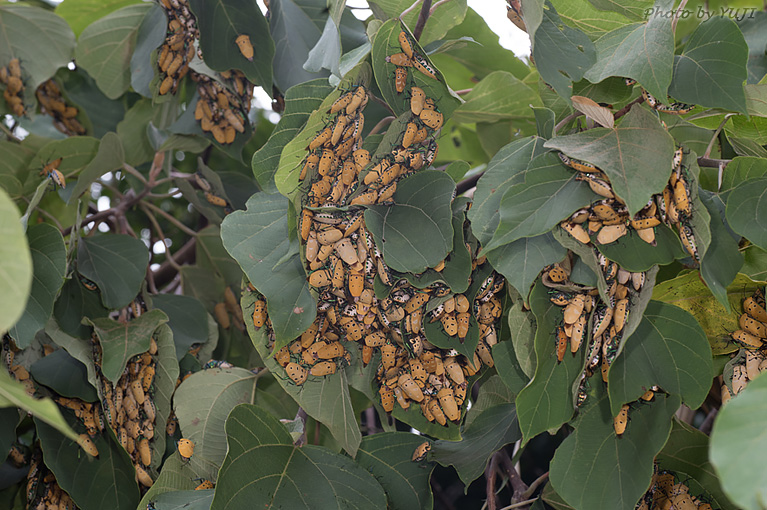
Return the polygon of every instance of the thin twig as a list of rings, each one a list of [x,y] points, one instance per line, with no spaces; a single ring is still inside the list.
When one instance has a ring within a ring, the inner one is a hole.
[[[613,115],[615,120],[627,114],[634,105],[639,104],[645,101],[644,95],[640,95],[638,98],[632,101],[626,105]]]
[[[531,483],[527,490],[522,496],[528,498],[532,495],[539,486],[547,480],[549,476],[549,472],[546,472],[539,477]]]
[[[147,180],[145,179],[143,175],[130,165],[126,163],[123,164],[123,169],[128,173],[129,173],[141,181],[145,186],[149,184]]]
[[[170,264],[167,260],[162,263],[158,269],[153,272],[153,279],[157,288],[162,288],[174,279],[178,272]],[[196,237],[192,237],[178,250],[175,253],[174,257],[177,263],[181,265],[188,263],[193,264],[196,257]]]
[[[486,487],[486,498],[488,510],[496,510],[497,507],[495,493],[495,481],[498,461],[498,452],[492,455],[490,461],[486,467],[485,471]]]
[[[726,159],[721,159],[707,158],[699,157],[697,160],[698,165],[702,167],[715,168],[720,168],[720,166],[726,167],[732,160]]]
[[[150,202],[147,202],[141,205],[146,205],[154,211],[160,214],[166,219],[173,224],[178,228],[188,235],[195,237],[199,234],[193,230],[188,227],[171,215],[165,211]]]
[[[576,111],[563,118],[560,122],[556,124],[553,130],[553,134],[555,137],[560,129],[573,120],[583,115],[584,115],[581,111]]]
[[[474,89],[462,89],[454,92],[458,95],[462,95],[470,93]]]
[[[390,124],[396,118],[392,116],[387,116],[389,117],[385,117],[378,122],[368,134],[368,136],[375,134],[382,130],[386,126]]]
[[[167,259],[178,272],[182,267],[175,261],[166,241],[167,238],[153,213],[150,211],[147,203],[142,203],[140,206],[142,210],[152,224],[157,234],[165,249],[165,254]]]
[[[20,139],[16,137],[10,129],[6,126],[4,122],[0,121],[0,129],[5,133],[10,142],[19,143],[22,141]]]
[[[459,182],[456,186],[456,194],[460,195],[464,193],[477,185],[478,181],[484,173],[486,171],[481,171],[483,172],[478,172],[470,177],[466,178]]]
[[[715,131],[709,143],[706,148],[702,157],[705,158],[709,158],[710,155],[713,148],[713,146],[721,131],[731,116],[736,115],[735,113],[728,113],[730,114],[725,114],[723,119]]]
[[[498,510],[511,510],[521,508],[525,506],[527,506],[533,503],[538,500],[538,498],[535,498],[515,503],[504,507]]]
[[[421,9],[415,28],[413,32],[413,35],[417,41],[419,40],[429,16],[432,3],[432,0],[424,0]]]
[[[678,23],[679,18],[685,7],[687,3],[687,0],[682,0],[676,12],[672,21],[672,33],[675,33],[677,23]]]

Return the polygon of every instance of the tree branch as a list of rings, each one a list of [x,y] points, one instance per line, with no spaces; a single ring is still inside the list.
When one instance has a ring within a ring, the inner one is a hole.
[[[496,510],[497,508],[495,493],[495,481],[497,469],[499,452],[495,452],[491,457],[490,461],[486,467],[485,471],[486,487],[486,501],[488,510]]]
[[[416,40],[419,40],[429,16],[432,3],[432,0],[423,0],[423,3],[421,9],[413,34]]]
[[[614,114],[614,119],[616,120],[621,117],[628,113],[633,106],[637,104],[640,104],[645,101],[644,95],[640,95],[638,98],[624,106],[623,108]]]
[[[715,168],[719,168],[721,164],[721,166],[725,167],[733,160],[725,159],[718,159],[699,157],[697,160],[698,165],[702,167]]]

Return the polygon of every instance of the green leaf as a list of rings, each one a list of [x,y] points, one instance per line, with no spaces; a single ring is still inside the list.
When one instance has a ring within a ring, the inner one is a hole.
[[[453,114],[452,120],[459,123],[484,122],[495,122],[500,120],[530,117],[530,106],[541,106],[537,91],[532,88],[510,73],[503,71],[494,71],[472,88],[471,92],[464,97],[466,102],[459,106]]]
[[[259,193],[248,199],[246,211],[237,211],[227,216],[222,225],[221,235],[225,248],[240,265],[251,283],[266,297],[269,316],[274,328],[278,349],[292,340],[309,327],[316,316],[316,303],[309,290],[303,266],[297,254],[291,255],[287,261],[280,262],[290,251],[290,242],[288,238],[288,200],[281,196]]]
[[[563,260],[567,250],[559,244],[550,233],[546,233],[532,237],[522,238],[487,252],[488,259],[496,270],[503,275],[512,286],[526,299],[531,286],[544,266]]]
[[[639,15],[627,17],[624,13],[618,13],[609,2],[605,0],[605,5],[597,6],[593,0],[575,2],[564,0],[551,0],[557,10],[559,15],[564,22],[584,32],[593,40],[614,29],[642,19],[642,7],[634,7],[639,10]],[[642,0],[648,7],[652,4]]]
[[[550,474],[552,486],[562,498],[575,508],[608,508],[618,510],[633,510],[638,500],[649,487],[653,469],[653,459],[667,441],[671,427],[671,420],[680,404],[679,397],[657,393],[654,402],[633,404],[628,413],[629,422],[625,432],[619,438],[615,432],[609,403],[601,383],[594,385],[574,424],[575,430],[558,448],[551,463]]]
[[[90,339],[90,328],[80,323],[83,317],[95,318],[108,316],[109,310],[102,305],[98,290],[94,291],[86,289],[78,278],[71,278],[65,282],[54,305],[54,317],[62,331],[69,335],[85,339]]]
[[[108,508],[118,510],[134,510],[139,500],[139,493],[135,478],[135,472],[129,456],[116,441],[107,435],[100,434],[92,440],[99,453],[97,459],[87,455],[76,442],[63,436],[51,426],[36,420],[36,425],[46,465],[55,475],[58,483],[76,502],[78,507],[84,510],[94,510]],[[68,421],[75,423],[79,421],[71,412],[67,411]]]
[[[274,76],[274,81],[281,90],[286,90],[303,84],[316,78],[319,85],[321,79],[327,86],[327,80],[317,77],[329,74],[325,71],[318,73],[311,73],[303,68],[303,64],[307,59],[309,52],[320,38],[322,32],[313,22],[304,5],[300,5],[292,0],[283,0],[270,6],[270,16],[269,23],[272,36],[275,42],[275,56],[273,64]],[[294,37],[294,34],[301,34],[301,37]]]
[[[149,253],[144,242],[127,235],[113,234],[82,239],[79,244],[77,257],[78,271],[84,276],[95,283],[100,290],[103,303],[106,307],[114,309],[126,306],[134,299],[140,289],[141,283],[144,279],[149,258]]]
[[[268,193],[278,193],[274,180],[274,175],[277,170],[282,150],[285,144],[293,139],[308,119],[310,112],[318,108],[324,99],[332,90],[325,79],[319,79],[291,87],[285,94],[285,110],[278,123],[268,140],[260,149],[253,154],[251,163],[254,174],[262,190]],[[292,2],[279,2],[281,6]]]
[[[318,446],[306,445],[300,448],[294,446],[286,428],[276,419],[257,406],[242,404],[232,411],[226,423],[226,431],[228,442],[228,452],[219,474],[215,496],[211,510],[270,505],[294,509],[309,508],[360,508],[382,508],[386,506],[386,497],[383,489],[371,474],[357,465],[350,459]]]
[[[500,217],[498,211],[502,196],[508,188],[524,180],[524,172],[535,158],[545,151],[542,146],[545,140],[537,137],[528,137],[513,142],[505,146],[494,155],[478,182],[473,198],[473,205],[467,215],[472,224],[472,230],[474,234],[483,245],[489,242],[498,225]]]
[[[88,376],[86,366],[68,354],[65,349],[58,349],[52,353],[37,360],[30,368],[30,372],[35,381],[54,390],[60,395],[71,398],[79,398],[87,402],[93,402],[99,399],[96,389],[88,382]]]
[[[82,69],[78,67],[74,71],[66,70],[60,70],[57,76],[61,78],[62,84],[66,94],[71,101],[84,111],[92,125],[94,137],[103,137],[107,132],[116,131],[118,123],[123,119],[126,107],[121,101],[111,100],[104,95],[90,76]]]
[[[537,329],[535,316],[532,312],[525,308],[525,301],[520,299],[508,310],[508,324],[514,349],[514,354],[521,368],[528,380],[532,378],[535,372],[536,365],[535,338]]]
[[[656,458],[659,468],[683,473],[695,479],[715,500],[713,504],[725,510],[735,510],[735,506],[729,501],[723,492],[719,479],[709,457],[709,437],[695,428],[681,421],[674,420],[671,433],[666,444]]]
[[[767,281],[767,252],[756,246],[752,245],[743,250],[745,261],[740,271],[754,281]]]
[[[77,181],[73,187],[68,203],[70,203],[80,197],[85,191],[89,190],[92,182],[108,172],[117,170],[122,168],[125,158],[123,147],[119,138],[114,132],[108,132],[103,137],[98,146],[98,152],[79,173]]]
[[[79,38],[75,53],[78,65],[82,67],[95,79],[98,86],[108,98],[115,99],[130,89],[131,79],[130,59],[135,46],[138,30],[147,11],[152,7],[148,4],[138,4],[124,7],[99,19],[85,28]]]
[[[26,171],[27,167],[34,157],[35,151],[22,145],[8,141],[2,140],[0,143],[0,154],[2,154],[2,158],[0,158],[0,186],[3,190],[14,198],[18,198],[22,194],[23,184],[28,175]]]
[[[154,436],[152,447],[151,473],[155,479],[164,458],[166,449],[166,434],[162,434],[162,424],[166,424],[172,410],[171,404],[179,374],[179,365],[175,355],[172,330],[166,325],[161,325],[154,334],[158,348],[158,352],[155,358],[155,377],[150,390],[156,410],[155,424],[160,424],[160,433]]]
[[[338,444],[354,457],[361,441],[361,435],[349,392],[350,379],[354,379],[349,368],[349,373],[345,370],[339,370],[334,375],[319,377],[309,375],[307,381],[299,387],[286,375],[284,370],[272,357],[272,349],[267,344],[266,327],[256,331],[252,321],[245,321],[254,346],[266,366],[275,376],[282,387],[306,412],[310,416],[327,427]],[[243,296],[242,304],[243,310],[250,310],[255,300],[254,292]],[[372,379],[373,363],[363,376]],[[346,344],[353,357],[358,348],[351,351],[350,344]]]
[[[181,458],[178,451],[174,451],[164,462],[161,473],[152,486],[144,495],[137,508],[144,509],[160,495],[166,493],[175,493],[179,491],[192,490],[199,485],[198,479],[203,477],[204,473],[198,473],[192,463]]]
[[[130,63],[131,75],[131,86],[137,92],[146,97],[151,98],[152,94],[150,83],[154,77],[156,70],[151,61],[151,53],[162,45],[166,37],[168,20],[160,3],[156,3],[145,14],[138,31],[136,47],[132,54]]]
[[[592,6],[601,11],[610,11],[618,13],[630,19],[639,20],[651,14],[649,11],[653,4],[652,0],[588,0]]]
[[[309,52],[304,67],[308,71],[316,73],[323,69],[329,69],[331,73],[337,77],[341,75],[339,65],[342,51],[340,37],[339,28],[332,16],[328,16],[325,21],[325,25],[320,38],[315,45]]]
[[[32,287],[33,263],[29,247],[20,223],[20,216],[15,205],[5,191],[0,188],[0,236],[3,240],[0,246],[0,331],[6,331],[22,317]]]
[[[730,193],[727,198],[726,216],[728,223],[732,230],[746,238],[756,245],[763,249],[767,249],[767,178],[763,177],[756,179],[749,179],[738,184]]]
[[[425,170],[398,182],[394,198],[395,204],[389,206],[383,205],[369,206],[365,213],[365,224],[374,237],[376,245],[380,247],[387,265],[396,271],[418,273],[435,266],[446,257],[452,248],[453,232],[451,220],[452,214],[450,206],[455,188],[455,183],[450,177],[436,170]]]
[[[674,68],[674,76],[669,89],[669,94],[679,101],[710,107],[717,107],[747,113],[745,94],[743,84],[747,77],[748,46],[737,24],[732,20],[722,16],[715,16],[700,24],[689,38],[681,55],[675,57]]]
[[[103,17],[112,12],[126,6],[139,3],[139,0],[69,0],[68,2],[59,4],[56,8],[55,13],[66,21],[73,30],[75,35],[79,36],[86,27]]]
[[[572,388],[582,371],[586,349],[582,348],[573,355],[566,353],[562,362],[558,363],[555,351],[555,329],[562,319],[562,309],[549,301],[548,289],[539,281],[533,288],[530,297],[530,306],[537,322],[537,328],[535,336],[535,351],[537,362],[534,376],[528,385],[522,389],[516,399],[517,413],[524,444],[543,431],[557,428],[571,419],[574,412]]]
[[[66,267],[66,250],[62,236],[57,228],[49,224],[38,224],[30,227],[28,233],[34,271],[34,277],[30,296],[24,313],[17,323],[9,330],[9,334],[13,337],[17,347],[23,349],[31,345],[35,335],[45,324],[53,311],[54,301],[63,284]]]
[[[386,492],[388,504],[387,508],[394,510],[417,509],[431,509],[434,502],[429,482],[433,467],[433,462],[412,462],[411,458],[416,447],[423,443],[424,437],[404,432],[383,432],[364,437],[355,461],[361,467],[369,471],[381,485]]]
[[[156,498],[152,500],[156,509],[161,510],[209,510],[213,500],[215,492],[213,489],[196,489],[192,490],[165,492],[158,494]]]
[[[490,407],[477,416],[463,433],[463,439],[459,442],[439,440],[434,443],[431,456],[433,460],[445,466],[452,465],[465,485],[466,491],[472,481],[481,475],[490,456],[505,445],[519,440],[521,436],[516,417],[515,407],[513,403],[505,403]]]
[[[701,327],[692,315],[680,308],[656,301],[651,301],[644,312],[642,320],[632,336],[624,345],[622,355],[618,356],[610,368],[608,385],[612,412],[617,414],[622,404],[638,399],[646,390],[654,385],[673,395],[679,395],[688,407],[695,409],[704,401],[710,387],[712,369],[711,348]]]
[[[665,225],[655,226],[656,246],[652,246],[639,237],[634,229],[628,229],[628,233],[616,241],[608,244],[596,244],[596,235],[592,236],[595,246],[605,257],[616,262],[627,271],[636,272],[645,271],[657,264],[666,265],[677,259],[689,256],[682,245],[678,234]]]
[[[539,136],[546,139],[550,139],[553,135],[553,129],[556,123],[555,112],[549,108],[543,107],[533,108],[533,110],[536,122],[536,130]]]
[[[61,329],[55,319],[51,318],[46,325],[45,332],[55,344],[66,350],[68,354],[78,361],[86,367],[87,379],[90,384],[96,389],[102,383],[93,358],[93,345],[90,336],[90,327],[87,327],[88,333],[84,338],[80,338],[71,336],[66,332]]]
[[[767,19],[767,13],[761,11],[751,12],[747,18],[742,20],[738,25],[744,37],[749,49],[749,56],[747,68],[748,72],[747,84],[753,84],[758,83],[767,73],[767,38],[767,34],[764,30],[765,23]]]
[[[9,373],[5,370],[0,370],[0,407],[17,407],[50,425],[51,428],[57,430],[56,435],[60,437],[63,435],[74,440],[77,436],[63,417],[59,408],[54,401],[47,397],[38,399],[27,394],[24,386],[12,379]]]
[[[574,158],[587,161],[595,165],[607,174],[616,194],[624,200],[632,216],[645,206],[652,195],[660,191],[667,184],[669,176],[669,162],[673,158],[674,141],[658,120],[657,116],[642,108],[632,108],[615,129],[596,128],[576,134],[556,137],[545,143],[546,147],[557,149]]]
[[[208,331],[207,312],[198,299],[187,296],[168,294],[158,294],[152,298],[153,306],[163,311],[168,316],[168,324],[173,333],[173,339],[177,359],[181,359],[193,344],[206,342],[208,338]]]
[[[510,392],[508,401],[513,401],[513,399],[530,380],[521,368],[520,364],[515,355],[513,343],[509,340],[500,342],[492,347],[492,353],[498,377]],[[468,416],[473,416],[471,412],[477,407],[475,403],[468,414],[467,419],[469,423]],[[487,386],[487,381],[482,387]],[[492,376],[488,381],[492,380]]]
[[[210,477],[214,478],[226,455],[227,447],[224,425],[227,417],[235,406],[242,403],[252,403],[258,378],[253,372],[237,367],[225,369],[209,369],[200,371],[187,378],[177,389],[174,396],[174,408],[183,436],[195,442],[195,452],[190,461],[197,472],[211,473]]]
[[[726,288],[733,281],[743,264],[744,259],[738,248],[738,240],[734,239],[725,223],[724,212],[725,207],[721,200],[720,196],[706,192],[700,194],[701,201],[708,211],[711,218],[709,226],[711,240],[702,256],[701,263],[701,275],[711,291],[722,305],[729,307]]]
[[[196,18],[200,36],[200,46],[203,52],[205,63],[213,70],[224,71],[234,68],[241,70],[250,81],[267,89],[272,83],[272,63],[274,56],[274,42],[270,34],[268,24],[257,4],[248,0],[220,0],[214,3],[203,0],[190,0],[189,4]],[[248,35],[254,51],[253,61],[248,61],[241,53],[235,41],[239,35]]]
[[[723,194],[734,189],[737,185],[746,180],[767,177],[767,160],[755,157],[747,157],[737,156],[727,166],[722,178],[722,183],[720,191]]]
[[[500,221],[492,240],[484,246],[484,250],[489,251],[525,237],[531,237],[548,232],[573,212],[588,205],[598,197],[588,186],[575,180],[576,174],[562,165],[560,159],[553,153],[548,152],[537,157],[524,173],[524,182],[513,185],[504,194],[499,207]]]
[[[167,318],[161,310],[151,310],[126,323],[121,323],[108,318],[98,318],[87,321],[93,326],[95,333],[98,337],[102,348],[103,358],[101,367],[102,373],[106,378],[114,383],[119,379],[130,358],[149,349],[151,337],[160,325],[167,322]]]
[[[465,19],[459,24],[455,26],[445,35],[445,39],[460,39],[468,36],[478,43],[451,47],[446,54],[455,62],[459,63],[470,71],[480,80],[495,70],[506,71],[521,79],[529,74],[530,69],[525,63],[499,44],[498,35],[492,31],[485,20],[473,9],[467,9]]]
[[[720,477],[722,487],[729,498],[740,508],[757,510],[763,508],[762,503],[767,499],[765,472],[755,467],[761,465],[765,452],[765,446],[761,438],[763,431],[760,425],[761,420],[767,419],[767,412],[764,403],[767,392],[767,377],[761,376],[753,380],[737,396],[721,409],[714,424],[711,436],[710,459]]]
[[[21,4],[5,4],[0,7],[0,36],[5,42],[0,49],[0,63],[4,66],[13,58],[19,58],[25,85],[31,91],[55,74],[57,69],[67,66],[72,58],[75,45],[75,36],[65,21],[49,10]]]
[[[594,45],[585,33],[577,29],[564,25],[557,12],[551,3],[547,2],[543,14],[542,21],[535,31],[531,31],[532,47],[532,55],[537,65],[537,69],[542,79],[552,86],[561,97],[568,98],[572,95],[572,83],[581,80],[586,72],[594,65],[597,59],[597,53]]]
[[[664,16],[651,16],[647,23],[632,24],[614,30],[606,34],[596,41],[596,64],[585,74],[585,78],[593,83],[597,83],[611,76],[632,78],[638,82],[654,96],[658,98],[666,98],[668,89],[672,79],[674,36],[671,26],[671,18]],[[653,8],[661,12],[670,12],[673,2],[669,0],[657,0]]]

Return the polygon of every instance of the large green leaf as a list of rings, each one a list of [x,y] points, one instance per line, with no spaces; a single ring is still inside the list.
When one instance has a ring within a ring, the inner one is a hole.
[[[479,44],[454,45],[446,52],[452,61],[459,63],[468,69],[480,80],[492,72],[498,70],[510,72],[520,80],[529,74],[530,70],[525,63],[499,44],[498,35],[491,30],[487,23],[474,9],[470,8],[466,12],[463,22],[450,29],[444,38],[448,40],[457,40],[463,37],[469,37]]]
[[[136,37],[142,21],[147,11],[152,7],[148,4],[138,4],[124,7],[99,19],[85,28],[79,38],[75,54],[78,65],[84,68],[96,81],[99,87],[109,99],[116,99],[129,89],[131,82],[130,60],[136,43]]]
[[[347,370],[338,370],[334,375],[319,377],[309,375],[307,381],[302,385],[298,386],[285,374],[285,370],[273,359],[271,350],[267,345],[266,327],[256,331],[252,321],[245,322],[254,345],[264,364],[275,376],[283,388],[306,412],[310,416],[327,427],[337,443],[351,455],[355,456],[362,438],[354,409],[353,410],[349,388],[352,378],[351,371],[360,369],[361,364],[353,365]],[[243,296],[242,305],[244,310],[250,310],[255,300],[254,292]],[[363,376],[368,378],[368,388],[374,366],[371,362]],[[351,352],[354,360],[354,351]],[[316,306],[312,308],[316,311]]]
[[[355,460],[357,464],[371,473],[385,490],[388,502],[387,508],[394,510],[423,509],[432,509],[433,497],[429,482],[433,466],[433,462],[412,462],[411,458],[414,450],[424,441],[425,437],[405,432],[383,432],[364,437]]]
[[[628,411],[629,422],[625,432],[620,437],[615,434],[609,402],[601,382],[593,385],[574,425],[575,431],[558,448],[551,463],[550,476],[553,487],[573,508],[601,508],[619,510],[633,510],[639,499],[649,487],[653,469],[653,459],[667,441],[671,427],[671,419],[681,402],[677,396],[658,394],[654,402],[647,404],[634,404]]]
[[[431,458],[442,465],[453,465],[467,490],[470,483],[481,475],[490,457],[498,450],[505,445],[519,440],[521,436],[516,417],[515,407],[513,403],[504,403],[487,408],[473,420],[463,433],[463,439],[459,442],[440,440],[436,441],[433,447]]]
[[[646,17],[646,10],[652,6],[652,0],[636,0],[619,2],[614,0],[594,0],[582,1],[552,0],[559,13],[560,17],[568,24],[585,32],[593,39],[597,38],[612,30],[635,21],[639,21]]]
[[[291,255],[286,261],[282,260],[292,252],[288,235],[288,200],[282,196],[259,193],[248,199],[246,211],[238,211],[227,216],[222,225],[222,239],[227,250],[238,262],[252,284],[266,297],[269,315],[275,331],[278,347],[294,339],[312,323],[316,315],[316,307],[314,299],[310,293],[304,269],[297,253]]]
[[[735,506],[730,502],[724,494],[719,480],[709,457],[709,437],[692,426],[678,420],[674,420],[671,433],[666,444],[656,458],[659,468],[683,473],[695,479],[714,499],[713,505],[724,510],[735,510]]]
[[[744,250],[743,253],[745,260],[741,270],[742,273],[748,276],[751,280],[758,281],[767,281],[767,251],[763,250],[757,246],[751,245]]]
[[[611,76],[632,78],[638,82],[657,98],[665,99],[672,80],[674,37],[671,26],[671,17],[660,16],[652,16],[648,22],[624,26],[606,34],[596,41],[597,60],[595,65],[585,74],[585,78],[593,83],[597,83]],[[657,0],[652,12],[669,12],[673,4],[672,0]]]
[[[98,285],[104,305],[109,308],[120,308],[129,304],[136,297],[146,273],[146,268],[149,261],[149,253],[145,245],[141,240],[125,235],[112,234],[88,238],[83,238],[78,247],[77,266],[80,273]]]
[[[34,278],[30,296],[24,313],[17,323],[9,330],[9,334],[13,337],[18,347],[24,349],[30,345],[37,331],[43,328],[53,310],[54,301],[63,284],[66,267],[66,251],[63,239],[58,229],[49,224],[38,224],[30,227],[28,232],[30,249],[32,257],[34,270]]]
[[[68,65],[71,60],[75,44],[75,36],[65,21],[47,9],[20,4],[16,5],[6,3],[0,7],[0,40],[5,41],[0,47],[0,64],[4,66],[13,58],[18,58],[22,68],[22,73],[30,98],[35,88],[55,74],[57,69]]]
[[[767,19],[767,12],[759,11],[752,12],[746,19],[741,20],[738,25],[744,37],[749,49],[748,70],[748,75],[747,84],[753,84],[758,83],[767,73],[767,33],[764,29]]]
[[[272,61],[274,57],[274,42],[270,34],[268,24],[257,4],[248,0],[220,0],[216,2],[207,2],[203,0],[190,0],[189,4],[196,17],[200,35],[200,46],[203,52],[205,62],[212,70],[225,71],[233,68],[240,69],[250,81],[268,90],[272,82]],[[255,52],[252,61],[248,61],[241,53],[235,41],[240,34],[248,36]]]
[[[629,229],[627,234],[616,241],[608,244],[600,244],[594,243],[599,251],[607,258],[616,262],[625,270],[633,272],[645,271],[657,264],[664,265],[669,264],[676,259],[685,257],[689,255],[684,249],[678,234],[665,225],[662,224],[655,228],[655,246],[650,245],[639,237],[634,229]],[[596,242],[596,234],[592,238]]]
[[[325,79],[319,79],[291,87],[285,94],[285,110],[278,123],[268,140],[260,149],[253,154],[251,163],[254,174],[262,190],[268,193],[276,193],[277,189],[274,182],[274,174],[277,170],[281,152],[285,144],[295,136],[307,120],[311,111],[317,109],[324,99],[332,90]],[[291,2],[278,2],[282,5]]]
[[[767,409],[764,404],[767,393],[767,376],[762,375],[753,380],[732,400],[720,410],[712,430],[710,449],[710,458],[720,478],[722,487],[729,498],[741,508],[749,510],[760,510],[767,499],[767,472],[760,468],[767,453],[763,439],[764,430],[761,424],[767,417]]]
[[[70,336],[67,332],[61,329],[55,319],[51,318],[46,325],[45,332],[55,344],[66,350],[69,355],[85,366],[87,375],[87,380],[94,388],[98,388],[101,383],[100,375],[93,359],[93,345],[90,337],[90,333],[84,338],[79,338],[74,336]],[[86,330],[90,330],[89,326]]]
[[[54,317],[61,330],[67,334],[84,339],[90,339],[90,328],[81,323],[83,317],[95,318],[108,316],[109,310],[102,305],[98,290],[88,290],[82,283],[79,278],[71,278],[65,282],[54,305]]]
[[[108,172],[121,169],[125,161],[125,153],[119,137],[114,132],[108,132],[103,137],[98,146],[98,151],[95,155],[79,173],[77,182],[74,185],[68,203],[78,199],[85,191],[89,190],[92,182]]]
[[[44,385],[54,390],[60,395],[71,398],[79,398],[87,402],[93,402],[98,400],[98,394],[95,388],[89,383],[87,369],[85,365],[67,353],[66,349],[58,349],[49,355],[39,359],[30,368],[30,372],[37,383]]]
[[[738,275],[727,288],[727,298],[729,302],[729,307],[723,306],[711,292],[702,280],[698,272],[693,271],[661,283],[653,291],[653,299],[672,304],[687,311],[693,315],[706,334],[715,354],[719,354],[738,350],[731,343],[729,333],[739,328],[738,323],[742,300],[757,290],[758,285],[744,275]]]
[[[163,311],[168,317],[168,324],[173,332],[173,338],[177,359],[181,359],[193,344],[206,342],[208,338],[208,329],[207,314],[205,309],[198,299],[187,296],[168,294],[160,294],[152,298],[153,306]]]
[[[614,129],[597,128],[571,135],[556,137],[546,142],[545,146],[557,149],[574,158],[589,161],[606,173],[616,194],[624,200],[631,215],[635,214],[646,205],[652,195],[661,191],[668,181],[675,142],[659,122],[657,117],[643,108],[633,108]]]
[[[315,24],[307,11],[306,7],[293,0],[282,0],[270,6],[270,14],[269,23],[275,46],[275,56],[273,66],[275,82],[280,89],[285,90],[304,84],[312,79],[322,80],[327,87],[327,80],[318,77],[329,74],[325,71],[315,73],[305,70],[302,65],[307,59],[310,51],[320,38],[322,31]],[[301,34],[301,37],[295,37],[294,34]]]
[[[674,77],[669,89],[669,94],[679,101],[710,107],[718,107],[746,113],[746,99],[743,85],[747,77],[748,46],[738,26],[734,21],[723,16],[715,16],[700,24],[689,38],[681,55],[675,57],[674,68]]]
[[[22,145],[8,141],[2,140],[0,143],[0,153],[2,156],[0,159],[0,187],[7,193],[16,199],[22,192],[23,182],[28,176],[26,169],[34,157],[35,151]]]
[[[711,384],[712,363],[711,358],[711,348],[701,327],[692,315],[680,308],[657,301],[651,301],[644,312],[642,320],[631,338],[626,341],[621,355],[616,358],[609,371],[609,391],[612,413],[617,414],[623,404],[637,399],[649,388],[656,385],[668,393],[681,396],[682,400],[692,409],[697,408],[705,399]]]
[[[55,13],[63,18],[69,25],[77,37],[89,25],[94,22],[112,12],[126,6],[139,3],[139,0],[70,0],[59,4],[56,8]]]
[[[512,74],[504,71],[494,71],[472,88],[471,92],[463,97],[466,102],[457,108],[452,117],[453,121],[466,123],[477,122],[492,122],[523,117],[527,118],[531,117],[530,106],[542,106],[537,91],[526,84]]]
[[[144,495],[137,508],[144,509],[161,494],[195,489],[200,484],[199,479],[204,477],[205,473],[200,473],[196,470],[197,465],[187,460],[182,459],[176,450],[165,461],[161,473],[152,486]]]
[[[130,358],[149,349],[151,337],[160,325],[167,322],[167,317],[161,310],[151,310],[126,323],[122,323],[108,318],[99,318],[87,321],[93,326],[95,333],[98,337],[102,348],[102,363],[101,368],[103,376],[114,383],[120,378]]]
[[[17,322],[24,312],[32,285],[33,263],[29,248],[20,221],[20,216],[15,205],[5,191],[0,188],[0,236],[3,240],[0,246],[0,331],[6,331]]]
[[[582,372],[586,348],[582,348],[573,355],[566,353],[562,362],[558,362],[555,351],[556,326],[562,322],[562,308],[553,304],[549,299],[548,289],[539,281],[533,288],[530,297],[530,306],[537,321],[537,328],[535,338],[535,351],[537,362],[534,376],[528,385],[522,389],[516,399],[517,413],[524,444],[543,431],[557,428],[571,419],[574,409],[571,388]]]
[[[472,224],[472,230],[474,234],[483,245],[489,242],[498,225],[500,217],[498,211],[503,194],[511,186],[524,180],[524,172],[535,157],[539,156],[544,150],[542,146],[545,140],[538,137],[528,137],[513,142],[505,146],[495,154],[477,183],[477,187],[473,196],[473,205],[467,215]]]
[[[162,431],[162,424],[166,424],[172,410],[171,404],[179,374],[179,365],[176,358],[172,332],[168,326],[163,324],[155,331],[154,335],[158,348],[155,366],[155,377],[150,392],[156,411],[155,423],[160,425],[160,431]],[[166,434],[161,433],[155,435],[152,444],[152,458],[150,467],[154,479],[163,461],[166,449]]]
[[[168,20],[160,3],[153,5],[151,9],[146,12],[139,28],[135,50],[132,54],[130,63],[131,71],[131,84],[134,90],[144,96],[151,98],[152,94],[150,84],[156,72],[156,66],[152,66],[151,57],[152,52],[163,44],[167,35],[167,26]]]
[[[494,236],[483,248],[488,251],[525,237],[532,237],[549,231],[575,211],[588,205],[599,197],[587,186],[575,180],[576,174],[562,165],[560,160],[554,153],[548,152],[534,159],[524,173],[524,182],[513,185],[504,194],[499,206],[500,221]]]
[[[563,23],[553,5],[547,2],[540,25],[532,32],[532,54],[542,79],[552,86],[561,97],[568,98],[572,95],[572,83],[581,80],[586,72],[596,63],[597,53],[594,45],[585,33],[577,29],[568,26]]]
[[[36,425],[46,465],[55,474],[57,482],[75,501],[78,507],[84,510],[100,510],[106,507],[117,510],[134,510],[139,500],[139,493],[135,478],[135,471],[128,453],[109,435],[99,434],[92,440],[99,454],[96,458],[86,455],[77,443],[63,436],[51,426],[36,419]],[[72,423],[80,423],[78,419],[67,410],[68,420]]]
[[[488,252],[487,256],[494,268],[506,278],[508,283],[514,287],[525,299],[531,286],[544,266],[563,260],[567,250],[559,244],[550,233],[533,236],[519,239]]]
[[[242,368],[235,367],[226,369],[210,369],[197,372],[184,381],[178,388],[174,396],[174,407],[183,436],[195,442],[195,453],[190,462],[194,465],[194,469],[210,474],[214,478],[226,455],[227,447],[224,426],[228,415],[235,406],[242,403],[253,403],[253,398],[256,391],[257,376],[251,372]]]
[[[767,249],[767,177],[749,179],[738,184],[730,193],[727,198],[726,216],[729,226],[737,233],[745,237],[753,243],[763,249]]]
[[[228,452],[219,474],[216,493],[211,510],[233,509],[247,507],[280,506],[293,509],[312,508],[335,509],[357,509],[382,508],[386,506],[386,497],[383,489],[371,474],[348,458],[318,446],[306,445],[300,448],[293,445],[292,440],[284,425],[258,406],[243,404],[233,410],[226,422]]]
[[[0,407],[17,407],[43,421],[56,431],[56,435],[60,437],[64,436],[74,440],[77,436],[70,426],[65,420],[61,413],[59,408],[54,401],[47,397],[40,399],[30,396],[26,391],[24,386],[12,379],[9,373],[5,370],[0,370]]]
[[[369,206],[365,213],[365,223],[381,250],[388,266],[397,271],[419,273],[430,267],[434,267],[446,257],[452,248],[453,233],[451,203],[455,187],[454,181],[444,173],[434,170],[425,170],[398,182],[393,205],[381,205]]]
[[[78,66],[74,71],[66,70],[60,70],[57,76],[61,79],[64,90],[70,101],[77,105],[88,117],[92,126],[94,137],[103,137],[107,132],[116,131],[117,125],[123,118],[127,106],[120,101],[107,98],[99,88],[91,76]]]
[[[727,287],[734,279],[743,265],[744,259],[738,248],[738,239],[734,239],[725,222],[725,206],[722,202],[720,196],[706,192],[700,194],[701,201],[710,215],[710,242],[702,254],[701,265],[701,275],[711,291],[721,304],[728,308],[729,304],[727,298]]]

